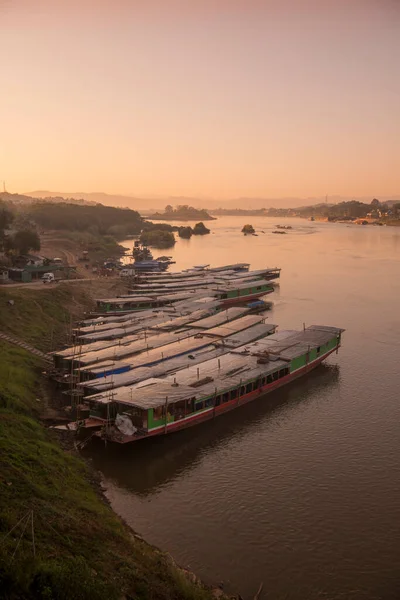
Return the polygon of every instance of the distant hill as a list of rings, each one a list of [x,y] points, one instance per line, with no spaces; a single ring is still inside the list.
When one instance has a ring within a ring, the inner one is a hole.
[[[36,199],[28,195],[18,194],[12,194],[8,192],[0,192],[0,200],[4,201],[5,202],[11,202],[15,204],[31,204],[31,203],[36,201]]]
[[[214,211],[218,209],[234,209],[257,210],[274,207],[279,208],[296,208],[314,205],[325,204],[325,196],[299,198],[301,197],[242,197],[220,200],[209,198],[204,198],[172,196],[146,196],[140,197],[127,195],[111,194],[100,192],[56,192],[45,190],[39,190],[23,194],[8,194],[8,200],[30,202],[30,198],[43,199],[60,202],[64,200],[70,202],[83,200],[86,204],[98,203],[110,206],[135,209],[144,214],[149,214],[164,208],[168,205],[188,205],[198,209],[204,209]],[[364,197],[357,197],[334,195],[328,195],[328,206],[342,202],[353,200],[369,204],[375,195]],[[394,194],[390,196],[382,196],[376,195],[382,203],[392,204],[400,201],[400,194]],[[11,196],[20,198],[22,200],[13,200]]]
[[[218,208],[222,201],[215,201],[217,200],[192,197],[174,196],[142,196],[144,197],[114,194],[109,194],[101,192],[57,192],[46,190],[37,190],[26,194],[37,199],[61,198],[70,199],[81,199],[91,203],[100,203],[106,205],[125,208],[126,207],[140,211],[141,213],[150,214],[165,208],[168,204],[177,205],[189,205],[195,208]],[[222,204],[226,204],[223,200]]]
[[[55,204],[64,203],[80,205],[93,205],[98,204],[95,202],[89,202],[84,199],[80,198],[73,198],[58,196],[34,196],[30,194],[20,194],[16,193],[14,194],[7,192],[0,192],[0,200],[7,202],[11,202],[15,204],[30,204],[40,202],[41,200]]]
[[[103,193],[74,193],[54,192],[46,190],[39,190],[37,191],[29,192],[28,195],[36,199],[42,199],[48,201],[67,201],[70,203],[73,201],[84,204],[102,204],[117,207],[126,207],[133,208],[132,201],[136,201],[137,199],[127,196],[111,195]]]
[[[169,198],[141,198],[132,196],[115,194],[109,194],[101,192],[76,192],[72,193],[60,192],[55,192],[43,190],[31,192],[28,194],[36,199],[63,198],[68,199],[83,200],[88,203],[99,203],[104,205],[122,208],[127,208],[144,211],[155,210],[166,207],[164,206],[169,203]]]

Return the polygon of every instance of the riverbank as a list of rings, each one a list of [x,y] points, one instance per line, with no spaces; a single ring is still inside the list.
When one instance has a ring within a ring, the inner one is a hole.
[[[51,409],[52,392],[45,374],[46,365],[38,358],[7,342],[0,341],[0,505],[0,533],[3,540],[0,551],[0,586],[4,598],[109,600],[124,598],[176,598],[203,600],[213,597],[212,591],[200,584],[195,576],[177,567],[170,556],[151,546],[132,532],[113,512],[101,493],[98,475],[82,460],[74,450],[43,425],[42,419]],[[0,290],[0,330],[18,336],[44,351],[66,340],[71,319],[91,307],[92,295],[85,290],[64,284],[55,288],[45,287],[41,290]],[[10,299],[14,300],[14,306],[7,305]]]

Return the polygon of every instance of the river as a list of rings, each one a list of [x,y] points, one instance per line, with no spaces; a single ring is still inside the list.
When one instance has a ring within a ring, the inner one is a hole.
[[[148,541],[170,552],[178,563],[191,568],[208,583],[224,582],[225,590],[240,593],[245,598],[253,597],[261,581],[264,585],[264,597],[279,600],[349,599],[392,600],[400,598],[400,410],[399,377],[400,347],[400,228],[347,225],[286,219],[280,222],[294,226],[285,236],[271,234],[279,220],[259,217],[224,217],[209,223],[211,235],[178,241],[174,248],[165,252],[176,260],[173,271],[201,263],[216,265],[246,261],[254,268],[281,266],[281,281],[275,292],[267,298],[275,303],[268,319],[283,329],[318,323],[346,328],[341,349],[312,373],[258,401],[203,425],[163,438],[148,441],[124,449],[98,446],[87,450],[97,468],[104,474],[108,497],[115,511]],[[245,223],[251,222],[260,235],[244,236],[239,232]],[[131,247],[132,241],[122,243]]]

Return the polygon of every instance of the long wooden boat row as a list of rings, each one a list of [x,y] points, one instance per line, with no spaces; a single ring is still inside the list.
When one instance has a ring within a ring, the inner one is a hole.
[[[153,377],[88,397],[91,417],[81,427],[98,428],[98,436],[122,444],[142,440],[148,437],[170,433],[219,416],[280,387],[315,368],[333,352],[339,349],[343,330],[335,327],[312,326],[298,332],[285,331],[265,337],[198,364],[158,377]]]
[[[252,400],[259,400],[265,395],[315,368],[341,345],[342,328],[315,325],[298,331],[277,331],[277,325],[266,323],[268,304],[259,299],[275,290],[270,280],[280,276],[280,269],[249,270],[249,265],[244,263],[213,269],[205,265],[180,273],[143,273],[133,283],[129,295],[97,300],[97,312],[74,329],[74,345],[54,353],[55,367],[72,398],[79,397],[84,406],[72,428],[112,441],[124,444],[179,430],[216,417]]]

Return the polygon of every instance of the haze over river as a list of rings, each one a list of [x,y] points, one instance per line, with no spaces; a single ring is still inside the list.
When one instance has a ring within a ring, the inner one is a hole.
[[[283,329],[315,324],[343,327],[342,348],[314,372],[277,391],[220,418],[176,434],[116,449],[99,445],[86,450],[104,476],[112,506],[146,540],[171,553],[178,563],[191,568],[208,583],[224,582],[226,591],[239,592],[245,598],[253,597],[261,581],[265,583],[262,597],[277,600],[340,599],[397,600],[400,596],[400,405],[399,382],[400,344],[400,228],[321,223],[295,219],[271,219],[259,217],[223,217],[205,224],[213,231],[210,235],[178,240],[174,249],[153,254],[171,254],[176,262],[171,271],[203,263],[214,265],[248,261],[253,269],[278,266],[282,268],[280,284],[268,298],[275,303],[268,320]],[[286,235],[272,235],[276,222],[294,226]],[[244,223],[252,223],[259,236],[244,236],[240,231]],[[132,247],[132,240],[122,244]]]

